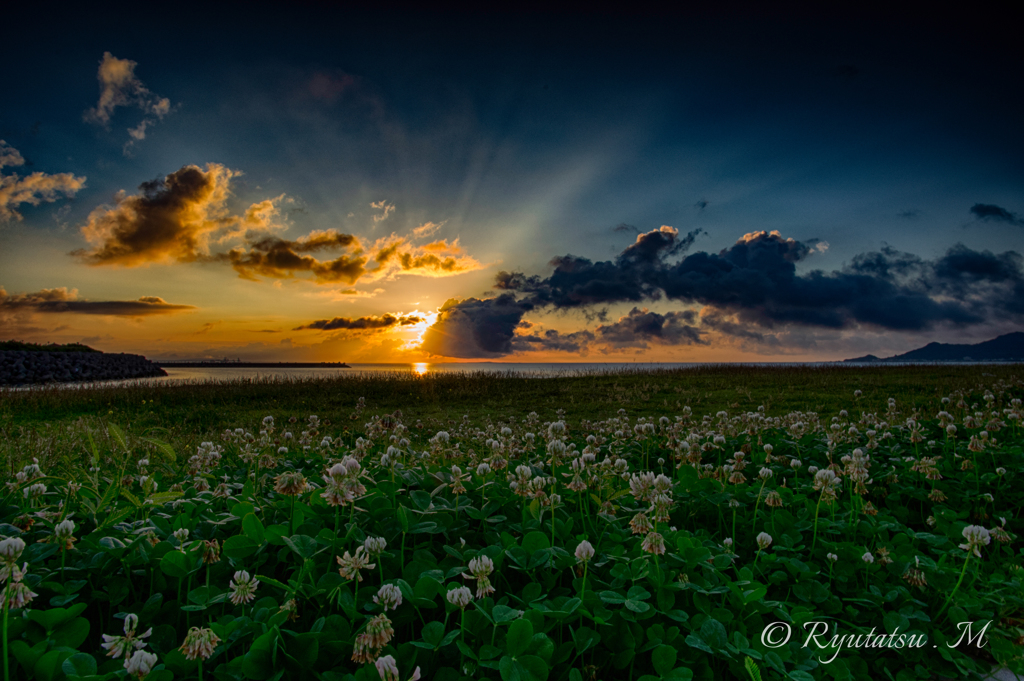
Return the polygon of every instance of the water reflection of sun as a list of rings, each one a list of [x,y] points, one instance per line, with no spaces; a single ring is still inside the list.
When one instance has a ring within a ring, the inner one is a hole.
[[[423,376],[428,372],[430,367],[429,363],[413,363],[412,366],[413,373],[419,376]]]

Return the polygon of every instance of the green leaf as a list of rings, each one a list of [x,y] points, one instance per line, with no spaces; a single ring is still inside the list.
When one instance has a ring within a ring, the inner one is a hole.
[[[255,514],[250,512],[245,515],[242,520],[242,527],[244,535],[260,546],[265,540],[265,533],[263,524]]]
[[[522,542],[522,547],[528,554],[532,554],[539,550],[550,548],[550,543],[547,534],[537,531],[532,531],[525,535]]]
[[[81,603],[68,608],[53,608],[46,610],[41,610],[33,609],[26,611],[25,617],[41,625],[47,632],[51,632],[63,624],[68,622],[75,618],[87,608],[86,604]]]
[[[88,637],[90,629],[90,623],[86,618],[80,617],[59,625],[52,633],[51,638],[56,645],[75,649],[79,647]]]
[[[75,653],[62,663],[62,671],[67,675],[87,676],[97,674],[97,664],[95,660],[91,655],[84,653]]]
[[[529,673],[532,678],[541,681],[546,681],[549,673],[549,668],[541,657],[534,655],[522,655],[516,659]]]
[[[883,623],[888,634],[895,634],[899,632],[905,633],[911,626],[908,618],[898,612],[889,612],[883,618]]]
[[[273,651],[270,647],[257,647],[255,645],[245,654],[242,664],[242,672],[246,678],[261,681],[269,678],[274,674]]]
[[[444,636],[444,626],[441,622],[431,621],[422,629],[422,638],[434,648],[438,647]]]
[[[161,570],[166,575],[180,579],[185,578],[190,572],[192,562],[187,555],[177,550],[173,550],[164,555],[160,561],[160,566]]]
[[[235,535],[225,539],[222,546],[222,550],[224,554],[233,560],[239,560],[250,556],[256,553],[262,545],[247,535]]]
[[[522,664],[508,656],[503,656],[499,662],[499,671],[503,681],[530,681],[530,676],[529,672]]]
[[[296,535],[289,537],[283,537],[284,543],[302,558],[310,558],[316,553],[317,547],[316,541],[311,537],[304,535]]]
[[[406,507],[400,505],[397,510],[396,514],[403,532],[408,533],[411,526],[409,511]]]
[[[40,681],[55,681],[63,675],[62,665],[64,661],[72,655],[74,651],[52,650],[42,656],[36,664],[33,671],[36,678]]]
[[[677,657],[677,653],[676,649],[668,645],[659,645],[652,653],[652,662],[655,669],[659,675],[665,676],[668,672],[674,668]]]
[[[522,615],[522,611],[520,611],[504,605],[496,605],[491,612],[491,615],[495,622],[495,623],[500,624],[518,619]]]
[[[603,591],[598,595],[603,602],[613,604],[623,604],[627,599],[615,591]]]
[[[162,453],[166,456],[168,460],[172,463],[176,460],[176,455],[172,446],[167,443],[155,439],[147,438],[143,438],[143,440],[155,446]]]
[[[716,619],[708,617],[702,624],[699,631],[700,637],[704,641],[714,649],[723,649],[727,644],[727,633],[724,625]]]
[[[644,602],[630,599],[625,602],[625,607],[630,610],[637,613],[643,613],[650,610],[650,605]]]
[[[798,670],[793,670],[788,673],[789,677],[790,678],[796,681],[815,681],[814,677],[810,674],[804,671]]]
[[[119,427],[112,423],[108,423],[107,428],[108,432],[115,441],[123,449],[128,453],[128,448],[126,443],[126,439],[124,434]]]
[[[296,658],[300,665],[307,668],[311,668],[317,660],[319,649],[318,638],[316,634],[310,633],[298,635],[288,643],[287,648],[289,654]]]
[[[570,630],[576,646],[577,654],[581,654],[585,651],[596,645],[600,642],[600,636],[596,631],[584,626]]]
[[[648,591],[641,586],[637,585],[630,588],[626,596],[627,600],[647,600],[651,595]]]
[[[686,637],[685,641],[689,646],[710,654],[714,654],[715,651],[703,640],[697,636],[691,634]]]
[[[427,511],[430,507],[432,503],[432,498],[430,494],[422,490],[414,490],[409,493],[413,503],[422,511]]]
[[[533,625],[528,619],[517,619],[509,627],[506,642],[506,650],[511,656],[516,657],[526,652],[534,634]]]

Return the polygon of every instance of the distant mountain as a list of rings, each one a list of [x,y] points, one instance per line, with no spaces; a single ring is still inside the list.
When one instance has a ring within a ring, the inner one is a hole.
[[[946,344],[933,342],[923,347],[898,355],[886,358],[879,358],[873,355],[844,360],[846,362],[930,362],[953,361],[1024,361],[1024,332],[1015,332],[1000,336],[994,339],[976,344]]]

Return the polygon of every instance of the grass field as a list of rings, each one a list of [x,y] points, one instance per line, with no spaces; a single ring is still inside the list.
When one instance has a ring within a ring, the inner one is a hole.
[[[471,420],[489,419],[498,422],[536,412],[542,419],[553,419],[560,408],[569,422],[604,419],[624,407],[632,417],[674,417],[686,406],[699,415],[724,410],[752,411],[763,405],[768,412],[811,411],[827,416],[856,404],[879,405],[890,397],[922,409],[935,409],[942,397],[952,391],[975,391],[997,380],[1024,376],[1024,365],[952,365],[853,367],[840,365],[757,367],[738,365],[710,365],[702,368],[612,375],[567,375],[551,378],[527,378],[511,373],[365,374],[316,380],[258,380],[227,383],[200,383],[71,389],[55,386],[16,391],[0,391],[0,436],[7,446],[37,438],[52,439],[59,426],[83,421],[94,426],[109,420],[133,434],[158,434],[164,440],[187,447],[223,430],[257,422],[268,414],[284,419],[316,413],[323,421],[344,425],[353,415],[359,398],[364,398],[369,414],[402,413],[406,421],[443,426],[468,414]],[[17,465],[19,457],[8,449],[7,459]]]
[[[693,370],[531,379],[513,375],[366,375],[316,381],[25,390],[0,392],[0,436],[9,475],[0,517],[4,679],[151,679],[406,681],[410,679],[533,681],[781,680],[967,678],[1000,665],[1024,671],[1024,634],[1022,366],[706,368]],[[975,627],[972,640],[957,639],[967,621]]]

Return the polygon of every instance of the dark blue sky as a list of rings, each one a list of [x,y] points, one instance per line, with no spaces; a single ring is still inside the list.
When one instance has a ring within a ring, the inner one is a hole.
[[[613,261],[640,234],[669,224],[681,234],[701,229],[688,251],[722,254],[746,234],[764,230],[815,247],[795,261],[797,277],[818,269],[833,277],[850,270],[859,255],[890,247],[934,264],[958,243],[978,254],[1021,251],[1024,208],[1021,43],[1011,20],[995,8],[969,14],[865,9],[767,12],[736,5],[705,11],[591,13],[531,11],[414,11],[396,3],[371,12],[322,2],[293,5],[139,5],[17,16],[3,49],[7,69],[0,111],[0,137],[27,162],[2,169],[7,177],[67,173],[88,179],[69,196],[6,205],[22,216],[0,225],[0,283],[9,295],[76,287],[80,298],[111,300],[154,296],[195,308],[190,324],[223,323],[228,309],[248,309],[275,278],[294,297],[268,303],[270,316],[290,325],[296,295],[317,300],[298,306],[303,317],[358,318],[415,310],[433,314],[448,298],[489,300],[498,270],[549,277],[552,257],[570,254],[594,261]],[[736,303],[670,295],[659,279],[647,296],[602,299],[567,313],[547,303],[512,316],[527,322],[487,345],[475,320],[450,328],[473,342],[424,346],[435,354],[513,358],[528,351],[566,352],[558,343],[518,342],[539,330],[591,333],[577,352],[642,352],[658,358],[687,358],[710,352],[819,357],[856,350],[901,351],[928,339],[977,340],[1020,327],[1021,319],[987,299],[1016,282],[973,274],[971,295],[935,282],[933,268],[899,284],[933,301],[987,306],[980,320],[945,316],[914,329],[896,328],[856,314],[832,328],[778,315],[793,299],[761,301],[757,310]],[[360,295],[320,295],[339,282],[303,278],[303,270],[270,269],[241,283],[211,241],[185,259],[169,243],[118,262],[66,254],[113,243],[82,231],[100,205],[113,206],[116,191],[137,194],[140,183],[211,162],[235,171],[224,210],[233,215],[260,201],[276,199],[272,232],[292,242],[319,229],[355,235],[372,260],[392,234],[414,258],[428,253],[410,235],[427,222],[459,265],[449,270],[410,267],[344,282]],[[82,120],[98,99],[97,69],[105,54],[135,63],[133,75],[148,93],[112,110],[106,122]],[[612,344],[635,305],[662,316],[660,328],[630,344]],[[690,310],[693,333],[672,341],[664,315]],[[222,340],[233,348],[262,344],[236,328]],[[22,305],[18,325],[44,336],[56,329],[28,318]],[[221,280],[233,303],[209,294],[211,282]],[[132,141],[127,131],[146,119],[145,138]],[[160,98],[168,99],[169,112],[146,112]],[[722,318],[756,332],[740,336]],[[386,342],[360,337],[386,355]],[[352,341],[345,334],[315,341]],[[293,335],[293,346],[312,345]]]

